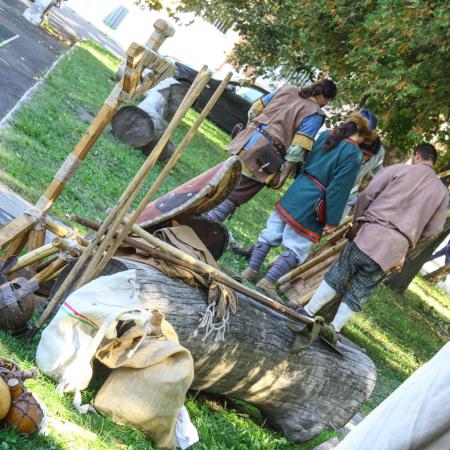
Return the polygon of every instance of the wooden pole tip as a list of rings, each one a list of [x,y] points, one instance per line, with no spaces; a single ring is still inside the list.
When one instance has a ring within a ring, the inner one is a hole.
[[[153,25],[156,30],[162,33],[167,37],[171,37],[175,34],[175,30],[173,26],[170,23],[163,19],[157,19],[154,23]]]

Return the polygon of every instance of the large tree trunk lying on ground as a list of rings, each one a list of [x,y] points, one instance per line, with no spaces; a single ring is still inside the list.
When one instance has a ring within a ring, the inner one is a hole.
[[[376,370],[372,361],[363,353],[353,348],[343,347],[344,357],[339,356],[319,342],[297,354],[288,352],[295,338],[286,326],[282,316],[258,309],[243,300],[243,296],[239,295],[237,315],[231,317],[224,341],[216,343],[211,335],[203,343],[204,330],[198,328],[200,314],[206,309],[207,294],[204,290],[191,287],[177,280],[169,278],[157,270],[144,264],[121,259],[127,268],[137,268],[141,300],[145,306],[161,310],[176,330],[181,343],[190,350],[195,362],[195,378],[191,388],[244,400],[255,405],[291,440],[301,442],[308,440],[330,427],[341,427],[359,410],[374,388],[376,377]]]

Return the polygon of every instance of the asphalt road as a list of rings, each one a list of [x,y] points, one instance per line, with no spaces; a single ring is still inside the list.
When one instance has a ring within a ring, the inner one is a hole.
[[[20,37],[0,49],[0,120],[11,110],[26,91],[34,85],[64,50],[61,44],[42,30],[28,22],[22,15],[29,3],[24,0],[0,0],[0,24]]]

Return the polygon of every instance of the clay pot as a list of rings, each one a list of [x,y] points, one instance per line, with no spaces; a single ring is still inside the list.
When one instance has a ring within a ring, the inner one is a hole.
[[[30,392],[22,392],[12,403],[10,409],[5,419],[6,423],[10,426],[16,428],[19,433],[30,434],[38,431],[43,419],[43,412],[39,404]]]

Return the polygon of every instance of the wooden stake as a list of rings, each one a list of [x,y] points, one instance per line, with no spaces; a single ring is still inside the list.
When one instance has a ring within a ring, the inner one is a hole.
[[[10,272],[13,272],[29,266],[43,260],[47,257],[55,254],[59,252],[59,248],[52,243],[43,246],[32,251],[19,258],[17,263],[11,270]]]
[[[35,264],[50,256],[54,255],[59,252],[68,252],[71,256],[78,257],[81,253],[81,247],[73,241],[65,240],[57,237],[49,244],[47,244],[32,251],[19,258],[17,264],[8,272],[10,273]]]
[[[119,200],[114,207],[96,234],[93,241],[90,243],[57,291],[38,320],[32,334],[35,334],[45,321],[62,297],[64,293],[78,277],[79,273],[100,243],[104,235],[110,226],[114,229],[112,236],[121,222],[121,219],[126,213],[141,186],[175,129],[197,97],[211,76],[207,71],[206,65],[199,73],[173,118],[157,145],[121,196]],[[116,216],[121,218],[120,219],[115,221]],[[91,266],[92,271],[96,266]]]
[[[73,230],[65,226],[52,221],[47,217],[45,219],[45,225],[46,229],[54,234],[59,237],[65,239],[74,240],[80,245],[87,247],[90,242],[85,239],[79,234]]]
[[[36,281],[40,284],[41,284],[45,281],[51,278],[68,264],[65,260],[59,258],[53,262],[43,270],[34,276],[34,277],[31,279]]]
[[[38,221],[34,228],[29,232],[28,237],[28,252],[32,252],[32,251],[45,245],[45,233],[46,235],[45,229]],[[35,271],[36,267],[34,263],[33,265],[29,266],[31,270]]]
[[[136,209],[127,220],[127,224],[122,229],[119,235],[112,243],[106,253],[99,262],[93,273],[87,280],[95,278],[101,273],[115,253],[130,231],[131,227],[138,219],[142,212],[152,199],[159,188],[179,159],[185,149],[189,144],[197,131],[220,97],[227,86],[232,76],[232,72],[229,72],[214,93],[181,142],[178,147]]]
[[[33,277],[33,279],[40,283],[53,278],[58,275],[68,263],[67,259],[59,256],[56,260],[51,263],[40,272]],[[74,242],[62,239],[57,237],[53,239],[52,244],[53,245],[58,248],[58,250],[64,253],[73,257],[79,257],[82,251],[82,248]]]
[[[127,213],[134,199],[145,181],[148,174],[155,164],[160,154],[165,147],[179,123],[202,91],[211,77],[212,73],[208,71],[205,65],[197,76],[192,85],[174,116],[153,150],[143,165],[122,195],[117,205],[107,218],[111,223],[109,230],[107,230],[104,238],[100,241],[96,235],[95,241],[99,246],[92,258],[85,269],[83,274],[77,283],[77,287],[81,287],[86,283],[91,280],[104,253],[113,243],[115,233],[122,224],[122,220]],[[167,164],[168,166],[175,156],[174,154]]]
[[[40,272],[41,271],[46,267],[57,259],[57,255],[53,255],[47,258],[43,261],[37,264],[36,271],[36,272]]]

